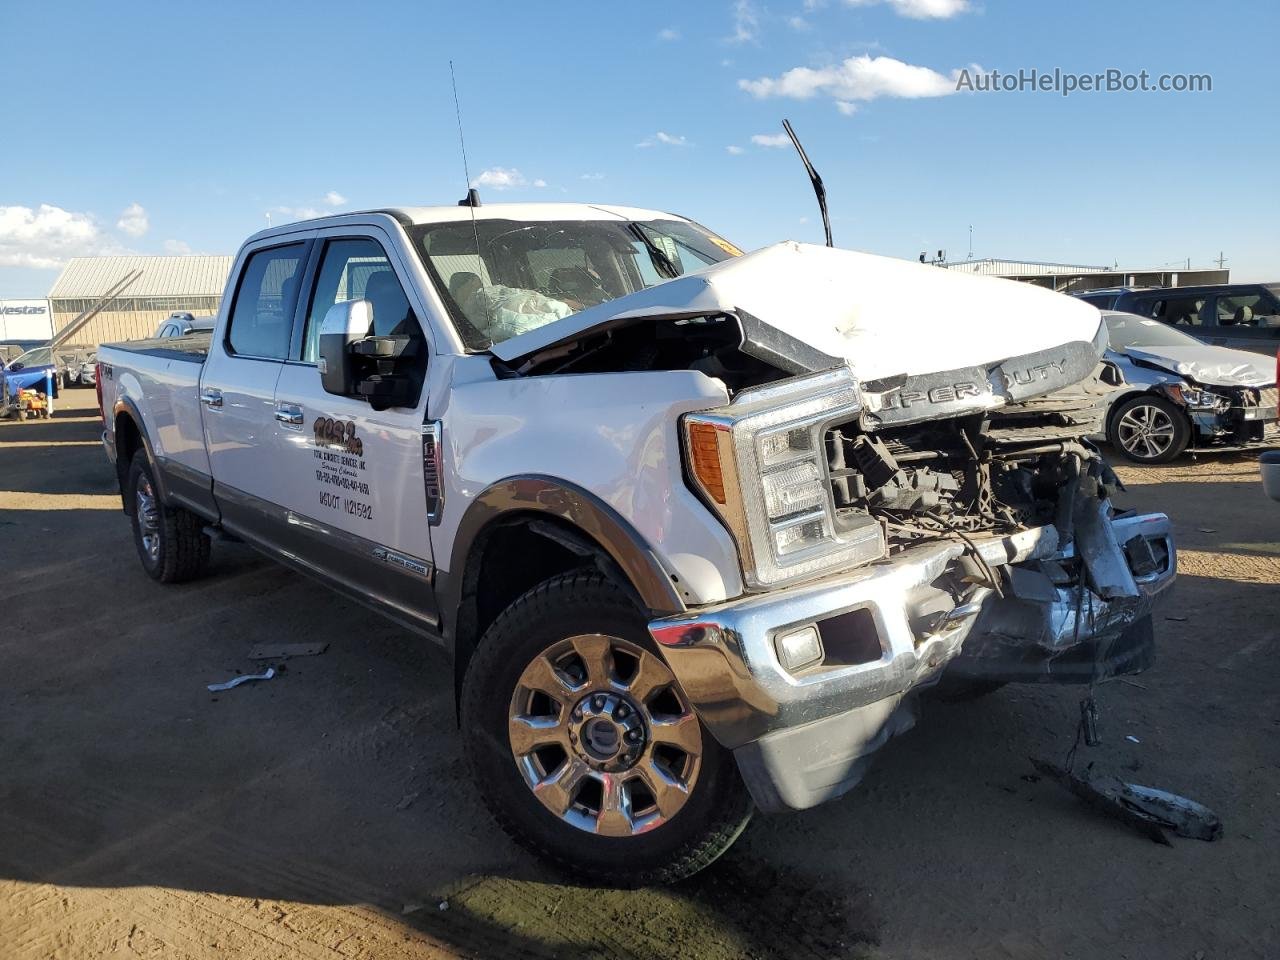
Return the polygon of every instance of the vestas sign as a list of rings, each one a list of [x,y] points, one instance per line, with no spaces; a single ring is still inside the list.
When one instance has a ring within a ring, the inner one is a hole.
[[[53,333],[52,316],[49,300],[0,300],[0,340],[37,340],[42,341],[51,338]]]

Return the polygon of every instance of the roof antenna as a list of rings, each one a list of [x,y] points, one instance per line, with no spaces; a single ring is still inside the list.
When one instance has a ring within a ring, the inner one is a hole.
[[[822,217],[824,227],[826,247],[834,247],[832,233],[824,186],[821,178],[813,166],[788,119],[782,119],[783,127],[797,151],[807,171],[815,192]]]
[[[464,175],[467,186],[467,195],[458,205],[470,207],[473,231],[477,260],[477,271],[483,266],[475,210],[481,203],[477,189],[471,185],[460,108],[453,63],[450,59],[449,64],[453,94],[455,102],[455,113],[457,121],[462,159],[464,168]]]

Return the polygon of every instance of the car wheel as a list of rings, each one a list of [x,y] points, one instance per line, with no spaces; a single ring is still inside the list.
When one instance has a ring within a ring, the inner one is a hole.
[[[157,494],[154,476],[144,450],[138,450],[132,459],[126,487],[136,548],[144,570],[159,583],[175,583],[193,579],[202,573],[209,560],[211,545],[209,537],[203,533],[203,521],[188,511],[163,504]]]
[[[1108,438],[1111,444],[1132,462],[1147,464],[1167,463],[1181,455],[1190,443],[1191,425],[1183,411],[1170,401],[1153,395],[1142,395],[1127,400],[1118,407],[1110,419]]]
[[[731,755],[704,728],[648,634],[645,620],[624,591],[600,573],[576,572],[557,576],[535,587],[508,607],[485,633],[467,669],[462,698],[462,719],[476,785],[493,816],[513,839],[578,879],[623,887],[672,882],[703,869],[724,852],[746,827],[754,808]]]

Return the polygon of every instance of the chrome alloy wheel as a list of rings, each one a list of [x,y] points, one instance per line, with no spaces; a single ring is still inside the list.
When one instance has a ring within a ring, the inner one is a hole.
[[[1117,423],[1117,436],[1121,445],[1126,452],[1138,458],[1149,459],[1160,457],[1170,449],[1175,440],[1175,424],[1167,412],[1155,405],[1139,404],[1126,411]]]
[[[144,474],[139,480],[136,489],[136,512],[143,545],[149,559],[154,562],[158,559],[160,545],[159,522],[159,509],[150,480]]]
[[[573,827],[600,835],[625,838],[660,827],[684,806],[696,783],[703,755],[700,724],[664,662],[657,655],[620,638],[591,634],[571,637],[548,648],[524,668],[510,702],[508,730],[512,756],[531,791],[550,812]]]

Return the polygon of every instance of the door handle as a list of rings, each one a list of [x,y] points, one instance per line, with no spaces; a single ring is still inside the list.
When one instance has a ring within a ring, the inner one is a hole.
[[[204,389],[200,395],[200,401],[208,407],[215,408],[221,408],[223,405],[223,399],[221,391],[216,389]]]
[[[275,419],[280,422],[288,425],[297,426],[303,425],[304,421],[304,416],[301,406],[294,404],[278,404],[275,413]]]

